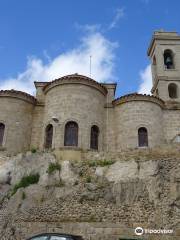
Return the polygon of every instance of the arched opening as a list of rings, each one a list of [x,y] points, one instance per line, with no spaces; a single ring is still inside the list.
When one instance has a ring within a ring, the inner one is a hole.
[[[166,69],[173,69],[174,68],[173,53],[172,51],[168,49],[169,50],[165,50],[164,53],[164,64]]]
[[[2,123],[0,123],[0,146],[4,145],[3,144],[4,134],[5,129],[5,125]]]
[[[49,149],[52,148],[53,133],[53,125],[52,124],[48,124],[45,130],[45,148]]]
[[[68,122],[67,122],[65,126],[64,141],[64,146],[78,146],[78,124],[76,122],[72,121]]]
[[[99,132],[99,128],[95,125],[94,124],[91,128],[90,144],[90,148],[93,149],[98,150],[98,144]]]
[[[147,147],[148,145],[148,133],[146,128],[144,127],[142,127],[138,129],[138,146],[141,147]]]
[[[175,98],[179,97],[178,96],[178,88],[176,84],[174,83],[170,83],[168,86],[169,97],[174,99]]]

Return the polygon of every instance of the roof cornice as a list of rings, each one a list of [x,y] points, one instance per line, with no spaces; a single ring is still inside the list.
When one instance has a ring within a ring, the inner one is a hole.
[[[174,41],[180,40],[180,36],[176,33],[178,32],[165,32],[161,31],[163,32],[159,31],[161,32],[154,32],[154,33],[150,42],[150,43],[147,53],[148,56],[151,56],[151,53],[153,49],[155,41],[158,40],[165,40],[163,41],[170,40],[176,40]]]
[[[8,97],[17,98],[23,100],[32,104],[35,104],[37,100],[36,99],[35,97],[27,93],[21,91],[13,90],[0,90],[0,97]]]
[[[164,108],[164,101],[161,99],[157,97],[150,95],[134,93],[130,93],[132,94],[128,94],[120,97],[114,100],[113,103],[114,106],[122,104],[127,102],[136,101],[144,101],[151,102],[157,104],[161,107]]]
[[[34,84],[36,88],[39,87],[45,87],[43,86],[47,85],[48,82],[42,82],[34,81]]]
[[[46,93],[51,89],[59,85],[70,84],[81,84],[89,86],[95,88],[105,95],[107,94],[107,90],[106,87],[92,79],[88,77],[81,75],[77,74],[73,74],[71,75],[67,75],[60,78],[47,83],[43,88],[44,93]]]

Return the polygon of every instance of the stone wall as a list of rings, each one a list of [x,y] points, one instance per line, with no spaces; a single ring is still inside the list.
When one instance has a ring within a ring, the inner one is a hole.
[[[167,110],[167,109],[163,111],[163,124],[165,139],[167,142],[171,142],[176,138],[174,137],[180,134],[180,110]]]
[[[120,149],[134,148],[138,147],[138,130],[140,127],[144,127],[148,130],[148,135],[149,147],[154,147],[154,146],[162,144],[164,139],[162,120],[163,122],[162,110],[160,106],[156,104],[151,102],[134,100],[135,101],[127,102],[115,106],[115,115],[114,120],[115,124],[116,144],[116,151],[120,151]]]
[[[11,153],[15,153],[31,149],[32,148],[44,150],[45,134],[46,125],[53,124],[53,139],[52,148],[57,150],[64,147],[64,138],[65,126],[68,121],[76,121],[79,127],[78,134],[78,149],[86,150],[90,148],[90,137],[92,125],[97,125],[100,131],[99,138],[99,151],[105,151],[118,152],[122,149],[138,148],[138,130],[141,126],[147,128],[148,134],[149,147],[157,146],[167,142],[173,141],[180,132],[180,108],[179,103],[175,101],[165,102],[154,96],[138,94],[129,94],[113,100],[113,96],[116,84],[100,84],[88,78],[75,74],[47,83],[36,83],[37,93],[37,99],[25,93],[16,91],[0,91],[1,103],[0,109],[1,117],[0,121],[6,124],[6,127],[3,146]],[[1,147],[0,150],[5,149]]]
[[[49,123],[53,124],[54,128],[54,136],[53,147],[58,148],[64,146],[64,132],[65,124],[69,121],[73,121],[77,122],[79,127],[78,138],[78,147],[86,149],[90,149],[90,133],[92,125],[97,125],[100,131],[99,140],[99,150],[102,150],[104,138],[105,130],[104,126],[105,114],[104,106],[105,102],[105,96],[99,91],[95,88],[81,84],[70,84],[66,83],[68,84],[59,85],[49,90],[46,94],[45,105],[44,126],[43,133],[45,128]],[[52,117],[54,116],[60,121],[57,123],[53,122]]]
[[[43,129],[44,129],[43,125],[44,117],[44,104],[37,104],[34,108],[34,109],[32,117],[32,124],[31,141],[31,148],[39,149],[43,149],[43,147],[44,141],[41,140],[44,138],[44,134]]]
[[[153,79],[153,91],[155,95],[156,93],[154,92],[157,88],[159,97],[165,101],[171,101],[175,100],[179,102],[180,100],[180,96],[179,92],[180,86],[180,37],[177,33],[178,32],[172,32],[156,31],[153,36],[153,38],[150,44],[150,47],[148,51],[148,55],[150,56],[152,61]],[[171,50],[172,52],[174,67],[173,69],[166,69],[165,65],[164,64],[164,51],[167,50]],[[178,87],[178,98],[176,99],[171,99],[169,96],[168,89],[168,85],[171,83],[175,83]],[[156,60],[154,64],[153,65],[153,61],[154,57]]]
[[[105,110],[105,136],[104,147],[104,151],[108,152],[109,151],[116,151],[116,140],[117,136],[116,127],[115,114],[114,107],[112,106],[108,107],[108,105]]]
[[[32,114],[34,106],[33,103],[30,102],[23,99],[12,96],[1,96],[0,101],[1,101],[0,108],[0,122],[3,122],[5,125],[5,130],[3,146],[9,153],[15,153],[19,152],[26,151],[30,148],[32,119]]]

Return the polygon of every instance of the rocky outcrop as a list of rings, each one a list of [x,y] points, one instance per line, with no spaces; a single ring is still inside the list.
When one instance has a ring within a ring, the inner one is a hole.
[[[56,159],[53,153],[44,152],[20,154],[14,157],[1,156],[0,163],[0,181],[1,193],[0,197],[1,201],[0,210],[0,233],[1,239],[24,239],[36,233],[47,231],[64,232],[83,235],[85,239],[118,239],[121,237],[135,238],[134,229],[137,225],[146,228],[165,228],[174,230],[174,235],[168,235],[169,239],[179,239],[178,230],[180,226],[180,158],[179,151],[177,146],[171,146],[171,155],[167,154],[169,146],[165,146],[161,149],[125,152],[117,154],[111,153],[84,153],[83,161],[61,161]],[[40,177],[38,184],[34,184],[24,188],[19,188],[15,194],[11,195],[13,187],[22,177],[32,173],[39,173]],[[49,171],[49,164],[59,164],[60,168],[55,167]],[[149,239],[163,239],[163,236],[155,236]],[[93,154],[97,155],[93,159]]]

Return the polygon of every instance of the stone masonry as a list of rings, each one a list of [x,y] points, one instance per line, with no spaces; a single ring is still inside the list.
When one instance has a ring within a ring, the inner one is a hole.
[[[76,122],[78,126],[78,145],[71,148],[87,150],[91,149],[91,128],[95,125],[99,129],[98,136],[98,145],[96,150],[103,151],[113,151],[118,152],[124,149],[132,149],[143,146],[139,144],[138,132],[140,128],[145,128],[148,138],[144,147],[150,147],[159,146],[165,143],[178,142],[180,138],[180,36],[174,32],[166,32],[160,31],[154,33],[148,51],[148,55],[152,61],[152,72],[153,82],[152,95],[145,95],[134,93],[125,95],[115,99],[116,83],[99,83],[90,78],[76,74],[65,76],[50,82],[35,82],[36,92],[36,97],[31,96],[23,92],[12,90],[0,91],[0,125],[4,124],[3,140],[0,143],[0,150],[5,151],[12,154],[29,150],[33,148],[41,150],[45,149],[46,135],[46,129],[49,124],[53,127],[51,149],[57,149],[68,148],[64,146],[65,132],[65,124],[71,121]]]

